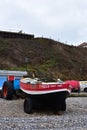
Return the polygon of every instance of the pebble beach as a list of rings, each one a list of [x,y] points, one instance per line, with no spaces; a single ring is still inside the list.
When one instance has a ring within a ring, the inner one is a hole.
[[[65,112],[63,113],[60,112],[55,114],[51,111],[47,111],[43,110],[42,111],[34,110],[32,114],[28,114],[24,113],[23,109],[23,105],[24,99],[12,100],[10,101],[0,98],[0,130],[87,130],[87,97],[70,97],[66,99],[66,105],[67,107]]]

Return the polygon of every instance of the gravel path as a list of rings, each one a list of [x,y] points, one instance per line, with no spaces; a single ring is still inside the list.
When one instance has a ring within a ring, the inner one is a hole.
[[[24,100],[22,99],[9,101],[2,99],[0,99],[0,130],[87,130],[87,97],[74,97],[72,98],[67,98],[66,102],[67,104],[67,108],[65,112],[61,115],[60,114],[60,113],[55,115],[52,111],[44,111],[44,110],[39,112],[39,111],[36,110],[32,113],[34,114],[27,114],[23,112],[23,104]]]

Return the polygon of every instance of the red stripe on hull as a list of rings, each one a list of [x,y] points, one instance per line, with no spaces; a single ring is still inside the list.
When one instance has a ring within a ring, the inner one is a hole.
[[[32,84],[20,82],[20,85],[22,89],[32,91],[47,91],[56,90],[69,89],[69,85],[67,84]]]

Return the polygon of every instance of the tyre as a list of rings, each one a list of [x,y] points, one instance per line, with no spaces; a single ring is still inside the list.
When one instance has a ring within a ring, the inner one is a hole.
[[[26,98],[24,102],[24,112],[30,114],[32,113],[32,101],[30,97],[28,98]]]
[[[2,98],[9,100],[12,100],[14,92],[13,85],[11,82],[7,81],[5,81],[3,85],[2,92]]]
[[[66,109],[66,102],[64,101],[61,105],[61,111],[65,111]]]
[[[86,89],[85,87],[84,92],[87,92],[87,88]]]

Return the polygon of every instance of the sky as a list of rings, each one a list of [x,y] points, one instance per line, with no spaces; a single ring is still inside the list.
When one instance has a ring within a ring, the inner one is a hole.
[[[84,42],[87,42],[87,0],[0,0],[0,30],[6,31],[19,32],[21,29],[23,33],[34,34],[35,37],[43,37],[50,38],[54,40],[58,41],[71,45],[78,45]]]

